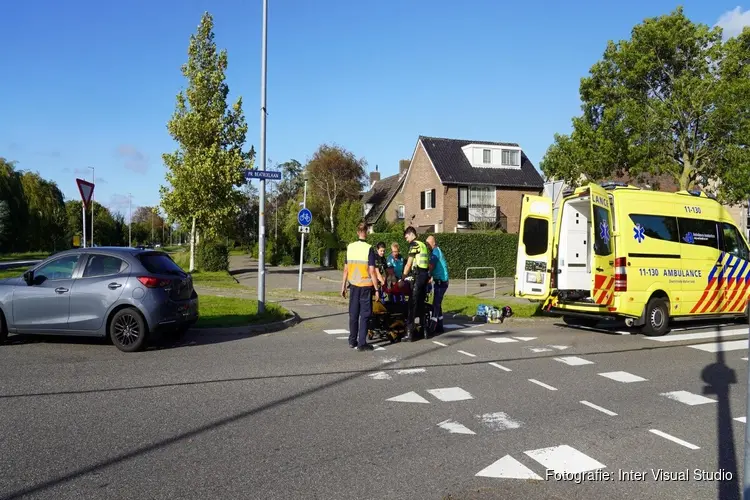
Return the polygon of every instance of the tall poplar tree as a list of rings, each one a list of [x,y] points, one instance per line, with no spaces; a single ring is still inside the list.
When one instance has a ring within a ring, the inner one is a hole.
[[[179,221],[180,225],[190,229],[190,271],[195,270],[195,247],[198,230],[203,238],[215,238],[224,220],[239,213],[241,193],[238,189],[244,182],[243,170],[252,166],[252,152],[243,152],[247,129],[242,109],[241,96],[230,109],[227,104],[229,89],[224,79],[228,60],[226,50],[217,51],[213,30],[214,25],[212,16],[205,12],[196,33],[190,39],[187,62],[181,69],[189,87],[177,95],[176,110],[167,126],[170,134],[178,144],[178,150],[162,155],[167,169],[166,179],[170,185],[160,187],[162,206],[172,220]]]

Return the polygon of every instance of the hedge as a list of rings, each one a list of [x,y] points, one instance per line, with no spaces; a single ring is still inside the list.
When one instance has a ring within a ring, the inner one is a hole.
[[[196,262],[197,268],[204,271],[214,272],[219,271],[226,271],[229,267],[229,252],[228,248],[224,243],[206,242],[202,242],[197,249]]]
[[[438,245],[442,250],[446,258],[449,269],[449,278],[454,279],[464,279],[467,267],[491,267],[495,269],[497,277],[512,277],[515,273],[518,239],[518,235],[498,232],[472,232],[470,233],[440,233],[434,234]],[[402,233],[373,233],[368,236],[367,241],[374,246],[381,241],[386,243],[386,254],[390,254],[390,246],[392,242],[396,242],[400,245],[401,254],[406,256],[408,246]],[[469,277],[491,277],[493,273],[489,270],[474,270],[469,272]],[[418,235],[418,239],[425,242],[430,233]]]

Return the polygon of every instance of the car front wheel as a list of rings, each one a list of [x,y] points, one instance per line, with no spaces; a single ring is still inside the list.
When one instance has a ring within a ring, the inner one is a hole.
[[[120,350],[124,352],[135,352],[144,348],[146,342],[147,332],[147,328],[144,319],[136,309],[132,308],[127,308],[119,311],[115,314],[110,323],[109,334],[114,345]]]

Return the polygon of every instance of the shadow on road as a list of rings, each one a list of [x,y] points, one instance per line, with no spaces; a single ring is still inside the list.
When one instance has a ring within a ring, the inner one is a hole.
[[[365,371],[343,372],[343,376],[332,381],[303,390],[255,408],[244,411],[196,428],[191,431],[181,433],[137,448],[131,451],[119,454],[86,467],[79,468],[45,481],[10,492],[7,496],[2,497],[2,500],[13,500],[36,494],[56,487],[84,476],[119,464],[167,447],[193,438],[275,408],[341,385],[366,376],[374,371],[381,371],[391,365],[419,358],[442,348],[434,347],[389,363],[384,363],[376,370],[369,369]],[[188,385],[202,383],[208,383],[204,381],[185,384],[169,384],[172,385]],[[108,389],[108,391],[126,390],[134,388]],[[11,397],[27,397],[31,395],[16,396]],[[363,355],[356,352],[356,356]],[[84,391],[88,392],[100,392],[98,391]],[[460,341],[453,345],[458,345]]]
[[[741,500],[738,476],[738,471],[736,449],[730,402],[730,386],[737,383],[737,377],[735,371],[725,364],[725,352],[720,348],[722,326],[718,326],[717,331],[716,342],[718,346],[715,363],[706,366],[702,371],[701,378],[706,384],[703,389],[703,394],[716,396],[718,400],[717,413],[717,435],[718,469],[728,475],[731,474],[731,478],[725,481],[721,479],[717,480],[718,486],[718,500]]]

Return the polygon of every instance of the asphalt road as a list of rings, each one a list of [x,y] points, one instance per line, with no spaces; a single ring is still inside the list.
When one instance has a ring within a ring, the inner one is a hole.
[[[356,352],[346,346],[346,314],[332,306],[289,304],[307,319],[291,330],[248,337],[192,335],[180,344],[128,355],[95,340],[17,338],[0,349],[0,498],[146,498],[465,499],[738,498],[742,480],[744,422],[747,385],[747,325],[736,324],[674,332],[658,340],[608,331],[571,329],[548,322],[513,321],[502,325],[455,325],[450,332],[429,340],[389,345],[371,352]],[[695,470],[711,473],[720,470],[733,474],[733,480],[697,480]],[[673,477],[654,479],[660,469]],[[675,475],[688,470],[685,481]]]

